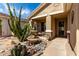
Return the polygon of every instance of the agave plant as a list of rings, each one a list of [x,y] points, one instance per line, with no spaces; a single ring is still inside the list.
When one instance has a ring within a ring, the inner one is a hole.
[[[16,16],[16,11],[14,7],[13,8],[13,13],[9,5],[8,3],[7,5],[8,9],[10,18],[8,21],[8,22],[10,29],[19,40],[21,42],[25,41],[26,39],[27,41],[27,38],[31,33],[30,29],[31,31],[31,27],[29,23],[26,23],[23,27],[22,29],[20,22],[21,24],[21,18],[22,6],[20,9],[19,13],[19,17]],[[27,12],[27,11],[26,10],[26,12]]]

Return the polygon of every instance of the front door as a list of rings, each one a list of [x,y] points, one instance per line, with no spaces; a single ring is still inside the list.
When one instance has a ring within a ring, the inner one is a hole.
[[[57,36],[60,37],[65,37],[66,35],[66,21],[64,20],[57,20]]]

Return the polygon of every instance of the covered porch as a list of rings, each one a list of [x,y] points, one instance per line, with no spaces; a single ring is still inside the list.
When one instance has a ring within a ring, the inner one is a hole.
[[[43,32],[53,38],[56,37],[67,37],[67,13],[58,13],[60,14],[49,15],[37,18],[32,19],[32,26],[33,26],[35,30],[38,30],[36,31],[42,33]]]
[[[35,29],[33,30],[37,30],[37,32],[45,32],[46,28],[46,17],[40,17],[42,18],[33,19],[32,22],[32,27]]]

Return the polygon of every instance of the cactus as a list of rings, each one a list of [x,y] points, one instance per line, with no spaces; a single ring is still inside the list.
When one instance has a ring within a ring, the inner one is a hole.
[[[27,49],[25,45],[23,45],[22,48],[21,52],[21,56],[26,56],[27,54]]]
[[[18,56],[19,54],[18,53],[17,46],[13,46],[15,47],[11,50],[11,55],[14,56]]]
[[[23,56],[27,55],[27,49],[25,45],[17,44],[19,45],[15,45],[13,49],[11,51],[11,55],[14,56]]]
[[[9,4],[7,4],[8,9],[10,18],[8,21],[9,26],[11,30],[14,34],[19,40],[21,42],[25,41],[26,39],[27,41],[27,38],[31,33],[30,29],[31,31],[31,27],[29,23],[26,23],[22,29],[20,22],[21,24],[21,18],[22,6],[19,12],[19,17],[16,16],[16,12],[14,6],[13,9],[13,14],[10,8]],[[26,12],[27,12],[27,11],[26,10]]]

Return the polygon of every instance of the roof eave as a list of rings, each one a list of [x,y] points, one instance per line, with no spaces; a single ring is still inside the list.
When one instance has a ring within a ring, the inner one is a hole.
[[[42,3],[33,11],[32,12],[30,16],[29,15],[27,19],[29,20],[34,14],[35,14],[43,7],[48,3]]]

